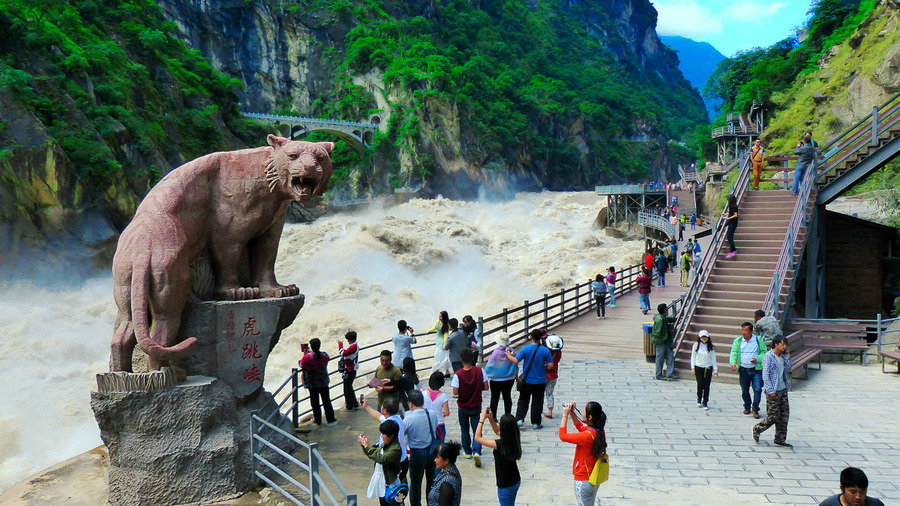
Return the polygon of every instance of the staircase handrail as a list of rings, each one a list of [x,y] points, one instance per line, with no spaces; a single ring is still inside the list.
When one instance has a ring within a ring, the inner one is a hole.
[[[900,121],[900,92],[879,107],[874,107],[873,112],[836,138],[822,149],[825,153],[822,165],[826,165],[824,169],[817,174],[817,179],[822,178],[870,142],[874,143],[883,132],[891,128]],[[842,153],[837,158],[832,158],[839,153]]]
[[[763,307],[766,314],[775,317],[779,322],[783,321],[783,315],[779,315],[779,298],[787,272],[795,267],[794,262],[794,252],[796,240],[800,229],[806,225],[809,217],[807,210],[809,200],[816,178],[811,174],[815,172],[814,167],[805,172],[798,194],[779,257]]]
[[[688,290],[688,295],[683,305],[681,316],[676,323],[676,341],[675,350],[676,356],[684,340],[688,325],[694,314],[698,300],[708,281],[714,264],[725,239],[725,219],[727,212],[727,207],[720,216],[714,227],[713,236],[706,253],[703,257],[697,274]],[[743,152],[737,160],[743,160],[740,173],[731,193],[736,196],[739,206],[750,183],[750,164],[747,152]]]
[[[830,151],[834,146],[837,143],[849,134],[871,119],[871,115],[868,115],[860,120],[855,124],[847,129],[839,135],[833,138],[822,150],[826,152]],[[897,93],[878,107],[879,112],[882,108],[883,109],[899,98],[900,98],[900,93]]]

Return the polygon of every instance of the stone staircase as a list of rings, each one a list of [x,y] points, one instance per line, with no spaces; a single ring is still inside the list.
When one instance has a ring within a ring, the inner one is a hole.
[[[737,374],[732,372],[728,363],[731,343],[740,333],[740,324],[745,321],[753,322],[753,311],[763,308],[796,201],[789,191],[778,190],[746,192],[739,208],[739,224],[734,236],[738,255],[729,259],[725,258],[729,248],[726,240],[718,252],[708,280],[699,298],[694,313],[688,323],[684,341],[676,352],[676,368],[687,371],[690,367],[690,351],[700,329],[708,330],[716,347],[720,378],[736,380]],[[781,306],[786,301],[794,273],[789,271],[781,289],[780,298]],[[805,240],[806,233],[805,229],[799,231],[794,250],[795,257],[799,256]]]

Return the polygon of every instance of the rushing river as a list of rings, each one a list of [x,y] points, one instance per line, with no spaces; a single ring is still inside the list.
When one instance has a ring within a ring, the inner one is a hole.
[[[584,280],[609,266],[636,263],[642,242],[617,240],[590,228],[603,202],[594,193],[519,193],[514,200],[502,203],[417,200],[390,208],[376,203],[363,211],[326,217],[311,224],[285,226],[275,271],[281,283],[297,283],[307,302],[294,324],[286,330],[267,364],[267,387],[277,386],[299,359],[300,343],[319,336],[326,352],[334,353],[336,339],[349,330],[357,330],[360,344],[383,340],[395,332],[397,319],[406,319],[418,332],[432,327],[440,310],[447,310],[452,317],[488,315]],[[99,433],[89,406],[90,391],[95,385],[94,375],[107,369],[115,307],[112,301],[110,277],[91,279],[73,291],[54,291],[37,288],[26,281],[0,284],[0,328],[4,334],[0,348],[0,383],[4,389],[0,404],[0,492],[33,473],[100,444]]]

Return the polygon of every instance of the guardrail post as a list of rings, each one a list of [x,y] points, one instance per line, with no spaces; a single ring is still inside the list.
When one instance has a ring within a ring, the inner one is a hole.
[[[878,106],[873,106],[872,122],[871,137],[872,137],[871,142],[872,145],[876,145],[878,141]]]
[[[346,502],[347,506],[358,506],[358,503],[356,494],[346,495]]]
[[[299,423],[299,386],[298,377],[299,369],[295,368],[292,368],[291,384],[292,388],[291,395],[292,406],[291,411],[291,417],[294,428],[297,428]]]
[[[319,473],[318,457],[316,456],[317,448],[317,443],[312,441],[309,445],[309,465],[310,487],[311,504],[316,505],[320,504],[318,500],[319,495],[319,485],[317,477]]]
[[[560,324],[565,322],[565,288],[561,289],[560,290]]]
[[[502,324],[503,332],[507,332],[508,334],[508,308],[503,308],[502,315]]]
[[[579,314],[580,308],[580,285],[576,283],[575,288],[575,314],[577,317],[580,313]]]
[[[880,353],[882,350],[882,317],[881,313],[878,313],[876,321],[877,327],[877,351]]]
[[[253,479],[256,483],[257,461],[256,457],[257,449],[257,443],[254,436],[258,433],[259,423],[256,419],[258,412],[255,410],[251,412],[250,434],[251,444],[251,458]]]
[[[484,319],[482,316],[478,316],[477,327],[481,336],[482,336],[478,351],[479,357],[479,361],[484,361]]]
[[[529,301],[525,299],[524,304],[524,321],[523,319],[524,327],[524,331],[526,335],[529,331]]]
[[[549,295],[545,293],[543,296],[543,311],[544,315],[542,328],[547,328],[549,319],[549,308],[548,310],[549,302]]]

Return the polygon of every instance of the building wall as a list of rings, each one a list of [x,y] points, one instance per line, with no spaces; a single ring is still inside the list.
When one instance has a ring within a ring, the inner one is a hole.
[[[873,319],[877,313],[881,312],[883,268],[882,261],[885,254],[885,239],[883,230],[877,225],[868,225],[862,220],[845,217],[836,213],[827,213],[826,225],[825,282],[825,318],[848,318]]]

